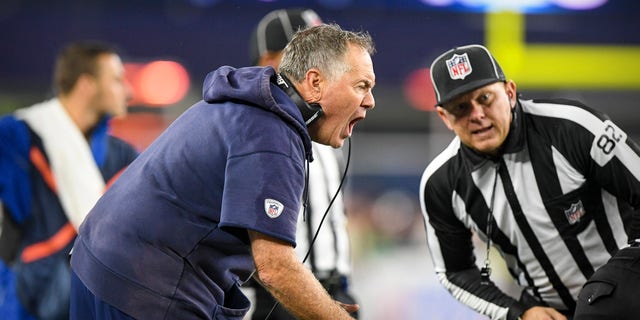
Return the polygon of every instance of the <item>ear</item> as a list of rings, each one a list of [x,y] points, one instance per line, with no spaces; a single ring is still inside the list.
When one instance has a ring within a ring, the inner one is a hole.
[[[305,77],[301,83],[301,87],[299,91],[305,101],[311,103],[315,102],[320,101],[323,95],[324,89],[325,83],[326,85],[325,79],[322,74],[318,69],[313,68],[308,70]]]
[[[76,81],[76,82],[72,90],[72,91],[89,92],[93,92],[93,90],[96,90],[97,86],[97,82],[95,77],[89,74],[84,73],[86,74],[81,74]]]
[[[436,111],[438,115],[447,127],[449,130],[453,131],[453,128],[447,114],[446,110],[440,106],[436,106]]]
[[[510,102],[510,106],[513,108],[515,106],[517,98],[517,87],[514,81],[512,80],[508,80],[505,85],[506,91],[508,97]]]

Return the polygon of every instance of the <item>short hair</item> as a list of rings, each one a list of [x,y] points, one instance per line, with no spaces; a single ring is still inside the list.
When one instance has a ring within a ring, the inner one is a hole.
[[[375,51],[374,43],[370,35],[365,31],[356,32],[344,30],[338,25],[332,23],[312,27],[296,32],[289,44],[285,47],[282,59],[278,70],[296,82],[301,81],[309,69],[316,68],[326,74],[328,78],[332,79],[350,70],[345,58],[346,53],[350,44],[358,46],[366,50],[371,56]]]
[[[117,54],[116,49],[112,46],[103,42],[93,41],[87,41],[68,44],[59,53],[56,59],[53,78],[54,84],[54,88],[57,94],[68,94],[72,90],[80,76],[84,74],[88,74],[94,76],[99,76],[99,68],[98,59],[101,55],[108,54]]]

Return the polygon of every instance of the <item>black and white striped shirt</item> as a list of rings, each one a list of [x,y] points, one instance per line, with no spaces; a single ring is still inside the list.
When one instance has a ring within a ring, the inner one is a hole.
[[[429,248],[439,281],[461,302],[492,319],[515,319],[531,305],[521,303],[503,293],[494,285],[482,285],[473,250],[472,233],[476,232],[483,241],[487,240],[487,222],[492,221],[491,242],[504,258],[511,274],[527,293],[543,304],[571,313],[575,306],[576,297],[585,281],[620,248],[626,245],[632,231],[634,239],[638,237],[638,229],[630,231],[633,208],[640,209],[640,153],[636,144],[627,138],[626,134],[603,114],[573,101],[521,100],[513,110],[513,122],[500,157],[490,159],[461,144],[457,136],[445,150],[428,165],[422,176],[420,194]],[[493,212],[492,219],[488,219],[488,212]],[[639,216],[634,223],[640,222]]]

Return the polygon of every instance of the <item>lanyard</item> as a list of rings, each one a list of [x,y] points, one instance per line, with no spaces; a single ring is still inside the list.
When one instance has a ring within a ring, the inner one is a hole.
[[[499,159],[495,168],[495,173],[491,196],[491,200],[489,204],[489,209],[487,215],[487,219],[486,234],[487,238],[486,245],[486,250],[485,265],[480,269],[481,281],[481,285],[490,285],[491,283],[490,277],[491,273],[490,262],[490,253],[491,241],[493,225],[493,209],[495,197],[497,182],[498,179],[501,161]]]

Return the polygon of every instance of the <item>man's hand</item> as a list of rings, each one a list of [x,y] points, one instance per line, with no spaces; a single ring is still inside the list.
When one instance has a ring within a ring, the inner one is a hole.
[[[317,279],[313,275],[298,259],[292,245],[283,241],[248,229],[254,263],[255,261],[257,279],[273,296],[277,300],[296,317],[302,319],[326,319],[339,320],[354,319],[347,313],[359,310],[357,305],[344,304],[332,299]]]
[[[553,308],[536,306],[529,309],[524,312],[520,319],[525,320],[568,320],[565,316]]]

